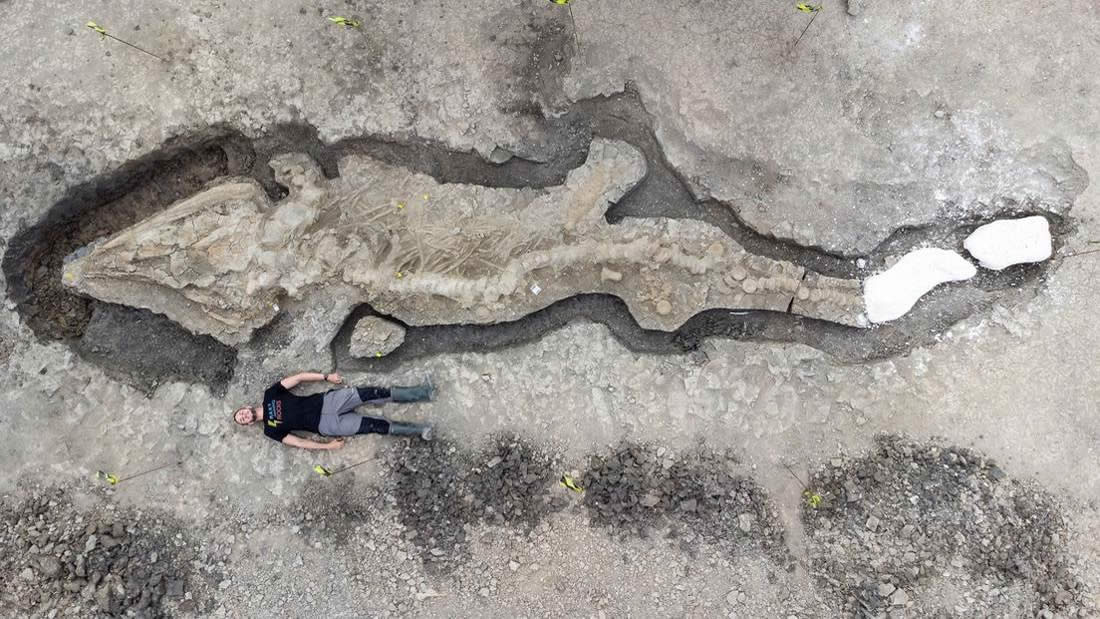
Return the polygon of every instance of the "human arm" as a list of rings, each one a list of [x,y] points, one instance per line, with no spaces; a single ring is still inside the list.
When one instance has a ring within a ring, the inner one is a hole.
[[[297,435],[289,434],[283,438],[281,442],[286,445],[293,447],[310,450],[331,450],[343,448],[344,443],[344,438],[337,439],[327,442],[320,442],[296,436]]]
[[[286,377],[279,382],[286,389],[291,389],[303,382],[310,382],[327,381],[333,384],[340,384],[342,381],[342,376],[338,373],[323,374],[319,373],[304,372]]]

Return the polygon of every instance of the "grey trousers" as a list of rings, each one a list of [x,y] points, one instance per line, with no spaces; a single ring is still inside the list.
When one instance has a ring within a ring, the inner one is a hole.
[[[351,387],[330,391],[324,394],[321,416],[318,429],[320,434],[326,436],[350,436],[358,433],[363,417],[353,411],[363,403],[356,388]]]

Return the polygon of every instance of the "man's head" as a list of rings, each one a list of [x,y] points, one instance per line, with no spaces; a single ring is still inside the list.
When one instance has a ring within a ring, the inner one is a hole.
[[[239,425],[245,426],[250,425],[260,420],[261,414],[259,408],[247,407],[243,407],[235,410],[233,417],[235,422]]]

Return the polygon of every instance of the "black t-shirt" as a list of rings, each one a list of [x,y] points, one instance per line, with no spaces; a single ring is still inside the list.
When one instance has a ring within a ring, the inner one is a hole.
[[[293,394],[280,383],[276,382],[264,392],[263,403],[263,422],[265,436],[280,442],[292,431],[304,431],[317,432],[323,404],[323,393],[307,396],[298,396]]]

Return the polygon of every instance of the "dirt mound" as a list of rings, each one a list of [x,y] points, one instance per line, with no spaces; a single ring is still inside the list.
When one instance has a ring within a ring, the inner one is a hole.
[[[508,528],[521,535],[530,534],[545,518],[574,504],[574,495],[557,484],[564,468],[560,456],[512,435],[494,436],[485,448],[471,453],[443,440],[431,443],[409,442],[388,454],[394,471],[388,493],[393,497],[406,538],[418,547],[426,566],[450,572],[467,554],[466,525],[493,525]],[[665,455],[665,450],[625,442],[610,454],[590,456],[587,471],[581,478],[585,491],[581,500],[595,526],[607,527],[612,534],[648,536],[660,528],[679,540],[681,549],[693,553],[702,542],[733,552],[748,548],[761,548],[786,561],[783,530],[764,492],[753,482],[730,472],[730,457],[700,448],[682,456]]]
[[[0,603],[16,615],[114,616],[161,617],[178,611],[203,612],[202,604],[215,577],[211,571],[201,576],[192,570],[192,562],[200,561],[199,550],[179,523],[158,512],[121,509],[92,494],[92,508],[78,507],[70,491],[56,487],[28,489],[22,502],[5,495],[0,514],[0,577],[5,583]]]
[[[812,568],[824,587],[836,595],[846,613],[871,616],[892,609],[903,609],[920,616],[958,615],[1075,616],[1088,603],[1066,552],[1067,526],[1057,503],[1047,492],[1008,478],[996,465],[975,451],[894,437],[879,437],[870,453],[857,459],[838,458],[812,475],[810,485],[821,498],[819,507],[803,506]]]
[[[786,554],[783,529],[764,491],[753,481],[733,474],[730,467],[737,462],[732,456],[700,448],[679,455],[668,453],[665,449],[630,443],[621,443],[610,453],[591,456],[584,477],[585,494],[584,503],[590,511],[592,522],[622,536],[630,535],[649,536],[658,530],[667,528],[669,536],[679,539],[682,549],[692,553],[700,542],[735,551],[751,547],[761,548],[784,560]]]
[[[416,545],[426,566],[435,571],[452,571],[468,554],[465,526],[480,524],[504,526],[529,531],[550,514],[563,508],[566,503],[563,497],[552,495],[553,484],[560,474],[555,457],[514,435],[499,435],[491,438],[486,447],[479,451],[464,450],[447,441],[409,442],[392,450],[389,455],[394,472],[388,491],[395,499],[400,521],[406,528],[405,537]]]

